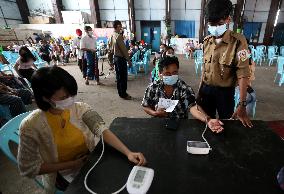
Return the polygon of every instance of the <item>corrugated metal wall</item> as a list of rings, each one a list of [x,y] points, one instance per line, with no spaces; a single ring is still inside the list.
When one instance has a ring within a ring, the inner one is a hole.
[[[1,10],[0,11],[0,25],[1,27],[5,26],[9,25],[8,26],[12,27],[15,25],[23,23],[22,20],[18,7],[16,0],[8,0],[10,1],[1,0],[0,3]]]
[[[246,28],[244,31],[256,32],[255,28],[260,24],[258,23],[262,23],[258,42],[261,43],[263,42],[264,32],[265,34],[265,29],[268,17],[271,1],[272,0],[247,0],[246,2],[244,15],[246,16],[248,22],[252,23],[248,25],[243,26]],[[251,24],[254,23],[256,24]],[[250,29],[247,28],[252,28]]]

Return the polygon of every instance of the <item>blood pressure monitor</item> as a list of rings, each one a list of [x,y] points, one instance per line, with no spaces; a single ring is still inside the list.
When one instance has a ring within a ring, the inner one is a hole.
[[[211,149],[208,144],[207,142],[197,141],[187,141],[187,152],[191,154],[208,154]]]
[[[127,192],[128,190],[129,194],[146,194],[146,193],[150,187],[154,176],[154,170],[150,168],[139,166],[134,166],[128,178],[126,188],[127,186]]]

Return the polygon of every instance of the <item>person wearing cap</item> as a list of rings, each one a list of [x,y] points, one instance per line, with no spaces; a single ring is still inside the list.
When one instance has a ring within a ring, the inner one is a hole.
[[[73,49],[76,49],[76,52],[78,65],[83,75],[83,78],[86,78],[86,71],[87,73],[86,67],[87,67],[86,63],[87,63],[83,56],[83,52],[80,48],[80,44],[82,37],[82,31],[80,29],[76,29],[76,35],[77,35],[73,40]]]
[[[89,85],[89,79],[96,79],[96,84],[99,85],[100,85],[99,78],[99,74],[98,63],[96,53],[96,39],[97,38],[93,37],[93,31],[91,27],[89,26],[85,26],[84,30],[85,30],[86,35],[82,37],[81,41],[80,42],[80,48],[83,52],[84,50],[84,58],[86,59],[87,63],[87,71],[85,84],[88,85]]]
[[[249,59],[248,46],[245,38],[242,34],[236,33],[228,29],[229,24],[231,19],[230,14],[232,10],[232,4],[230,0],[210,0],[206,6],[206,15],[209,23],[208,28],[210,35],[205,37],[203,50],[204,52],[204,58],[202,72],[202,80],[200,86],[198,98],[198,103],[207,114],[212,118],[216,118],[216,112],[218,112],[219,119],[223,119],[238,118],[244,126],[252,127],[252,124],[246,112],[246,100],[248,80],[250,76]],[[234,100],[235,86],[238,84],[240,88],[240,102],[234,113]]]

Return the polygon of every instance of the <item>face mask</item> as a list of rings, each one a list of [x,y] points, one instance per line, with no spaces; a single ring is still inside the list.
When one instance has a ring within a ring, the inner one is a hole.
[[[214,26],[208,25],[208,30],[210,33],[212,35],[216,37],[222,36],[225,32],[227,29],[227,24],[225,24],[218,26]]]
[[[160,52],[163,52],[164,50],[160,48]]]
[[[88,31],[88,35],[91,36],[93,35],[93,31]]]
[[[66,109],[70,107],[74,104],[74,97],[69,97],[63,100],[58,101],[54,101],[55,104],[54,108],[62,110]]]
[[[163,76],[163,83],[166,85],[172,85],[176,84],[176,83],[178,80],[178,75],[173,75],[171,76]]]
[[[173,57],[175,55],[173,54],[168,54],[167,52],[166,56]]]

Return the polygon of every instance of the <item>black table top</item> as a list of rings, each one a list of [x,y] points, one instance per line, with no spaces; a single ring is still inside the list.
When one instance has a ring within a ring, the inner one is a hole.
[[[171,131],[164,128],[164,120],[155,118],[144,119],[140,118],[118,118],[113,121],[110,128],[131,150],[143,152],[148,162],[148,167],[153,168],[155,172],[154,178],[148,194],[180,194],[194,193],[198,194],[207,193],[229,194],[233,193],[264,194],[270,194],[283,193],[279,188],[276,177],[277,173],[284,164],[284,152],[283,141],[275,134],[271,131],[263,121],[253,121],[254,127],[251,129],[243,127],[239,121],[224,121],[225,129],[223,133],[219,134],[214,134],[209,130],[204,134],[212,148],[210,155],[192,155],[187,153],[186,146],[188,140],[202,140],[201,135],[204,129],[204,124],[196,120],[185,120],[181,121],[178,131]],[[126,183],[129,174],[133,166],[126,157],[111,147],[106,146],[105,154],[100,162],[90,174],[88,180],[88,186],[97,193],[110,193],[117,190]],[[102,147],[100,142],[92,154],[90,161],[82,168],[80,173],[69,186],[66,192],[69,194],[88,193],[84,186],[84,177],[88,170],[95,162],[99,157]],[[127,193],[126,189],[121,193]]]

